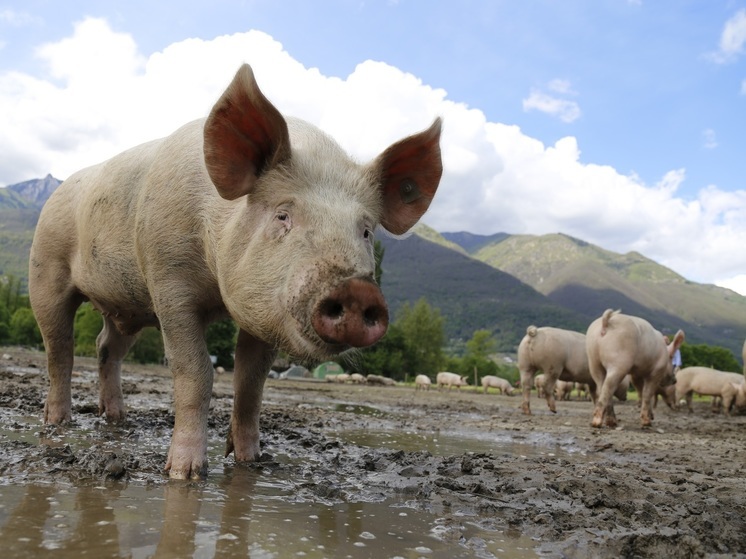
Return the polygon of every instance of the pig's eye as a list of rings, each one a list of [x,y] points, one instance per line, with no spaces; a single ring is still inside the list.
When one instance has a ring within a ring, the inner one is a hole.
[[[292,225],[291,216],[285,211],[278,211],[275,216],[276,220],[280,222],[282,227],[286,230],[290,229]]]

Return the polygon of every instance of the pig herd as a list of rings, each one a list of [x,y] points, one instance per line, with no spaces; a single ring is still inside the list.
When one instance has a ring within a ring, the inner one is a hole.
[[[644,319],[608,309],[602,316],[591,323],[585,334],[551,327],[529,326],[518,348],[518,363],[523,393],[522,409],[525,414],[530,414],[530,391],[537,371],[542,371],[542,392],[551,411],[556,412],[555,393],[557,383],[569,382],[587,385],[594,404],[591,425],[596,427],[617,425],[612,398],[626,399],[626,394],[630,381],[639,395],[641,424],[644,428],[651,425],[655,403],[659,394],[670,408],[675,408],[685,399],[690,410],[693,393],[712,396],[721,402],[724,413],[728,415],[733,406],[741,410],[746,409],[746,383],[742,374],[723,372],[704,367],[687,367],[676,372],[671,359],[684,341],[684,333],[680,329],[670,343]]]

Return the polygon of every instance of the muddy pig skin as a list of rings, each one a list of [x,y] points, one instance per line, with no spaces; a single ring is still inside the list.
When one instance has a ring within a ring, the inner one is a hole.
[[[681,402],[682,397],[686,399],[688,411],[692,413],[692,397],[693,393],[710,396],[718,396],[722,398],[722,406],[725,415],[729,415],[731,405],[735,402],[738,408],[744,407],[743,398],[738,396],[743,390],[739,387],[744,384],[744,376],[739,373],[725,372],[705,367],[695,366],[682,369],[676,374],[675,397],[675,403]]]
[[[512,395],[513,389],[509,381],[500,377],[489,375],[482,377],[481,382],[484,393],[487,393],[489,387],[495,388],[500,391],[500,393],[508,395]]]
[[[643,427],[650,427],[653,417],[653,405],[658,389],[676,382],[671,361],[673,355],[684,341],[684,332],[679,330],[670,344],[666,345],[663,334],[642,318],[622,314],[618,311],[607,309],[602,316],[591,323],[586,334],[586,344],[590,373],[599,389],[598,398],[595,403],[591,425],[598,428],[605,422],[608,427],[616,427],[617,421],[613,407],[612,396],[628,374],[639,394],[641,403],[640,419]]]
[[[448,372],[439,372],[436,376],[436,383],[439,389],[444,386],[448,386],[449,390],[454,386],[458,389],[462,386],[468,385],[466,377],[460,376],[454,373]]]
[[[426,375],[422,374],[418,374],[415,378],[415,390],[429,390],[432,383],[430,378]]]
[[[171,478],[188,479],[206,476],[207,422],[213,372],[204,337],[206,326],[213,320],[231,316],[239,328],[234,375],[234,402],[226,452],[242,463],[259,458],[259,414],[264,382],[279,348],[302,360],[323,360],[353,347],[367,347],[382,337],[388,326],[388,308],[374,278],[373,233],[379,225],[397,236],[409,230],[427,210],[442,175],[439,117],[428,129],[394,143],[369,164],[357,164],[328,136],[304,120],[283,117],[261,92],[249,65],[242,66],[207,118],[188,123],[169,136],[133,148],[109,160],[73,174],[53,194],[42,211],[31,250],[29,286],[31,302],[47,349],[50,386],[44,409],[44,422],[56,425],[71,420],[71,372],[73,360],[73,325],[76,308],[87,299],[102,313],[105,325],[97,340],[100,389],[99,410],[108,420],[119,420],[125,415],[120,378],[121,362],[142,326],[159,326],[174,379],[175,423],[166,465]]]

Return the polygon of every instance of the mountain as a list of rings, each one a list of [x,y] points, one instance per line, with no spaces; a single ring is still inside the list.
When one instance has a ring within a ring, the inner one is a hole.
[[[554,303],[581,314],[589,322],[598,317],[606,308],[621,308],[625,313],[643,317],[664,333],[672,333],[682,327],[690,343],[704,343],[726,347],[739,356],[746,333],[746,298],[730,290],[715,286],[694,283],[636,252],[619,254],[563,234],[540,235],[509,235],[491,242],[482,243],[470,252],[473,257],[521,280],[543,294]]]
[[[12,205],[12,200],[15,199],[22,205],[17,207],[27,207],[32,206],[40,209],[43,204],[62,182],[58,179],[54,178],[50,173],[44,179],[34,179],[7,186],[5,195],[0,191],[0,208],[5,208],[5,201]]]
[[[438,308],[445,319],[446,336],[450,339],[469,340],[477,329],[487,329],[493,332],[501,351],[513,352],[530,324],[549,324],[569,329],[584,330],[588,323],[582,315],[555,303],[531,287],[512,276],[467,255],[464,250],[455,250],[433,230],[419,225],[414,234],[400,240],[384,237],[381,241],[385,250],[382,266],[383,271],[381,285],[393,318],[404,303],[413,304],[423,296],[433,308]]]
[[[56,188],[60,185],[61,181],[48,174],[44,179],[35,179],[12,185],[0,189],[0,275],[13,275],[23,279],[22,285],[25,289],[25,283],[28,272],[28,258],[34,231],[42,206]]]
[[[494,243],[498,243],[511,236],[506,233],[497,233],[487,236],[474,234],[467,232],[458,232],[452,233],[446,232],[440,234],[444,239],[454,244],[463,248],[467,253],[471,253],[475,252],[484,246]]]

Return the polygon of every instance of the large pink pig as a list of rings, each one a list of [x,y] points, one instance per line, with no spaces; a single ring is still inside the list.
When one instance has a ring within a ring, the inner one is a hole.
[[[305,121],[283,117],[261,92],[250,67],[244,64],[206,119],[190,122],[167,137],[131,149],[107,161],[73,174],[51,197],[41,214],[31,251],[29,283],[31,302],[47,348],[50,385],[44,412],[45,423],[59,424],[71,419],[71,372],[73,360],[73,321],[76,308],[87,299],[104,315],[104,327],[97,341],[100,387],[100,413],[115,421],[125,415],[120,379],[121,362],[142,326],[159,326],[174,380],[175,424],[166,466],[171,478],[197,478],[207,474],[207,417],[214,374],[203,335],[209,322],[229,315],[240,328],[235,355],[234,402],[226,455],[233,452],[237,461],[253,461],[259,457],[259,413],[265,379],[278,348],[302,359],[321,360],[353,347],[365,347],[377,341],[386,332],[389,312],[374,278],[373,233],[379,224],[396,235],[408,231],[427,209],[441,180],[440,118],[428,129],[391,145],[369,164],[356,164],[332,139]]]

